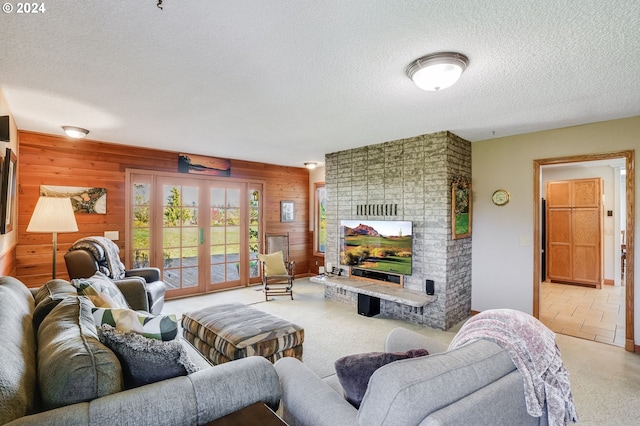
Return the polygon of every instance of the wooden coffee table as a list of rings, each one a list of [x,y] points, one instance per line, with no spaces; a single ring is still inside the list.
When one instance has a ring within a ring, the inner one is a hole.
[[[257,402],[240,410],[217,419],[205,425],[206,426],[253,426],[257,425],[264,426],[278,426],[287,425],[282,419],[277,416],[275,412],[274,412],[262,402]]]

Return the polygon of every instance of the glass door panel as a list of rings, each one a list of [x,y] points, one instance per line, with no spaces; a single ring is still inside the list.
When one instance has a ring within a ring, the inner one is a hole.
[[[131,244],[133,262],[132,263],[132,268],[142,268],[150,266],[151,241],[151,177],[143,175],[141,176],[132,176],[132,201],[132,246]]]
[[[241,188],[227,187],[212,187],[210,191],[210,274],[209,282],[214,285],[225,283],[227,287],[229,282],[240,282],[240,250],[242,230],[240,224],[241,209],[240,200]]]
[[[257,189],[249,189],[249,248],[248,252],[249,256],[249,278],[250,282],[257,282],[260,278],[260,274],[258,258],[260,243],[260,210],[261,190],[256,188]]]
[[[201,241],[201,231],[199,227],[199,220],[200,192],[198,182],[183,182],[177,179],[162,179],[161,185],[162,225],[161,229],[162,243],[162,265],[163,279],[169,290],[177,295],[199,292],[199,257]]]

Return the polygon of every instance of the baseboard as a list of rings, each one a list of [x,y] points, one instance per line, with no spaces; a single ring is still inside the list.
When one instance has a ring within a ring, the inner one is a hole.
[[[604,282],[605,285],[615,285],[615,284],[614,280],[609,279],[605,279]]]

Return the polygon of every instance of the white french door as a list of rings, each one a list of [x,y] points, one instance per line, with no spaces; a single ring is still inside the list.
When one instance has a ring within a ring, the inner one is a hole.
[[[195,177],[186,177],[182,174],[157,174],[142,172],[132,172],[127,174],[130,194],[127,205],[129,229],[127,241],[127,259],[132,267],[154,266],[161,270],[162,278],[168,288],[167,297],[176,297],[247,285],[260,281],[257,257],[260,244],[262,183],[217,178]]]

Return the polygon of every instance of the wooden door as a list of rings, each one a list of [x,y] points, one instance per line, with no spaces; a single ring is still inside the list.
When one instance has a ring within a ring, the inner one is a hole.
[[[600,288],[602,282],[603,268],[602,243],[602,186],[600,178],[546,182],[547,212],[547,280],[590,285]]]

